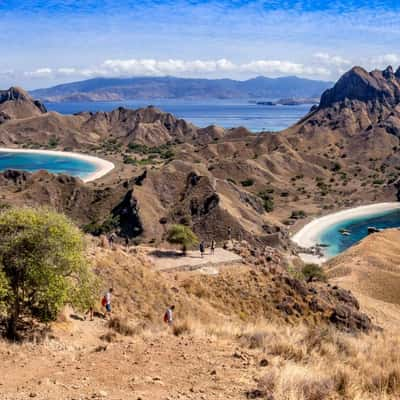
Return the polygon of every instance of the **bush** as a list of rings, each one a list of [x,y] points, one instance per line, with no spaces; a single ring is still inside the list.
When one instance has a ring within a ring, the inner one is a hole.
[[[263,206],[265,211],[268,212],[272,212],[274,208],[274,200],[272,196],[268,193],[272,193],[274,191],[264,190],[266,191],[259,192],[258,195],[263,201]]]
[[[59,139],[55,136],[51,136],[48,140],[48,146],[49,148],[53,148],[57,147],[59,143]]]
[[[249,187],[253,185],[254,184],[254,180],[252,179],[247,179],[242,181],[241,180],[241,185],[244,187]]]
[[[167,241],[172,244],[180,244],[182,247],[182,252],[185,256],[187,248],[194,245],[198,243],[198,238],[193,232],[190,227],[184,225],[176,224],[169,229],[167,237]]]
[[[302,219],[307,217],[307,215],[305,211],[301,210],[294,210],[296,211],[292,211],[290,218],[293,219]]]
[[[307,282],[311,282],[312,280],[325,281],[326,281],[326,276],[324,270],[319,265],[315,264],[306,264],[302,269],[302,274]]]
[[[120,223],[120,216],[114,216],[110,215],[108,218],[101,223],[97,222],[94,221],[88,224],[83,226],[82,228],[85,233],[87,233],[91,234],[95,236],[99,236],[103,234],[107,234],[115,230],[119,227]]]
[[[0,301],[4,309],[7,322],[7,336],[14,340],[18,338],[18,328],[21,316],[29,316],[45,322],[55,319],[63,306],[69,303],[82,311],[93,305],[95,293],[97,288],[96,281],[89,269],[84,253],[84,241],[81,232],[63,215],[43,209],[24,208],[7,210],[0,213]]]

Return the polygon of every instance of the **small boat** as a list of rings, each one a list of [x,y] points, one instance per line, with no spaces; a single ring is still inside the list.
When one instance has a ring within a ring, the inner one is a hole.
[[[339,230],[340,233],[345,236],[348,236],[352,233],[348,230],[343,228]]]

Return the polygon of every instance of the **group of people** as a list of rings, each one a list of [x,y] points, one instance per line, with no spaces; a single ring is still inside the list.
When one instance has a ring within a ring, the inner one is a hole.
[[[104,295],[101,301],[102,308],[104,309],[104,317],[107,321],[111,319],[111,315],[112,309],[111,305],[113,290],[113,288],[109,288],[107,292]],[[175,305],[170,305],[166,310],[164,314],[163,321],[169,325],[172,325],[173,321],[173,314],[175,309]],[[88,314],[91,321],[93,321],[94,315],[94,311],[93,307],[90,307],[87,313]]]
[[[104,315],[105,319],[111,319],[111,314],[112,310],[111,303],[112,298],[113,288],[109,288],[107,292],[104,295],[101,301],[102,308],[104,309]],[[163,318],[164,322],[168,324],[168,325],[172,325],[173,321],[173,314],[175,309],[175,305],[170,305],[166,310]],[[199,245],[199,250],[202,259],[204,257],[206,246],[204,241],[201,241]],[[115,233],[113,233],[108,237],[108,241],[111,248],[113,248],[115,243],[116,237]],[[213,256],[216,246],[216,242],[213,238],[210,243],[210,252]],[[93,307],[90,307],[88,312],[89,314],[90,320],[93,320]]]
[[[201,257],[202,258],[204,257],[205,251],[206,246],[204,241],[201,241],[199,245],[199,249]],[[216,246],[216,243],[214,239],[212,239],[210,245],[210,250],[212,255],[214,254]]]

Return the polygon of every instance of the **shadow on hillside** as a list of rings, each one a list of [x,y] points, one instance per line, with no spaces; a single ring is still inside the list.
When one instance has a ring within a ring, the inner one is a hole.
[[[197,256],[189,254],[183,255],[182,251],[170,250],[155,250],[151,252],[148,255],[160,258],[201,258],[201,255]]]
[[[182,253],[182,252],[174,250],[155,250],[151,252],[150,251],[149,255],[160,258],[180,258],[184,257]]]

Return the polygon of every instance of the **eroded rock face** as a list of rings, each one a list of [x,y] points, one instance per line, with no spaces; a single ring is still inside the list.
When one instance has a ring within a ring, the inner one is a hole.
[[[341,102],[345,100],[358,100],[364,102],[372,102],[377,101],[386,103],[393,106],[399,103],[400,99],[400,86],[399,69],[395,75],[391,66],[383,71],[376,70],[369,73],[361,67],[354,67],[340,78],[333,88],[325,91],[321,98],[320,109],[332,106],[334,103]]]
[[[365,314],[359,311],[359,304],[357,300],[350,291],[334,286],[335,287],[322,283],[307,283],[283,274],[275,279],[276,284],[286,293],[276,305],[277,309],[288,316],[296,315],[301,316],[310,311],[333,324],[340,329],[350,332],[367,331],[371,330],[373,326],[369,317]]]
[[[34,116],[38,116],[42,114],[47,112],[45,106],[39,101],[33,100],[27,92],[22,89],[18,87],[12,87],[7,90],[0,91],[0,123],[13,118],[25,118]]]

